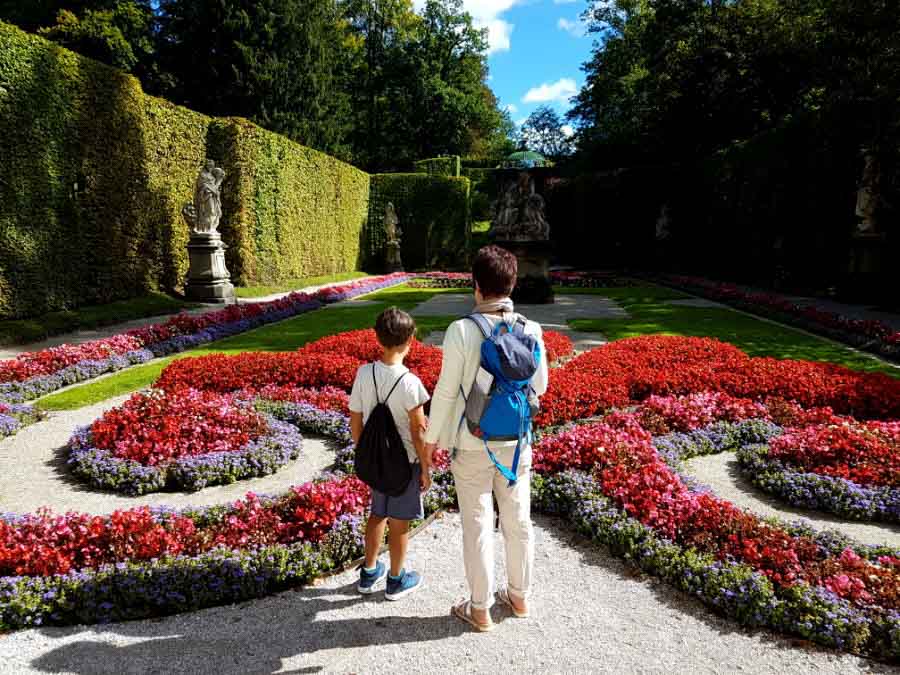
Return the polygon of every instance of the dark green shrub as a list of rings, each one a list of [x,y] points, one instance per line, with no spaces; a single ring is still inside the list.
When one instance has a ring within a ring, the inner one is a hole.
[[[459,156],[450,156],[427,159],[415,162],[415,169],[416,173],[422,173],[434,176],[440,176],[459,177],[461,173]]]
[[[470,181],[466,179],[418,174],[378,174],[372,175],[369,217],[366,239],[367,245],[367,265],[375,269],[383,265],[384,249],[383,217],[386,203],[393,202],[403,232],[401,253],[406,270],[414,270],[427,268],[448,269],[463,267],[467,264],[470,238]]]

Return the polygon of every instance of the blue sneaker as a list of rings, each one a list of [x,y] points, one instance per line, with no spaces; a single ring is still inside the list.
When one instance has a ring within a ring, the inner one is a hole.
[[[367,572],[363,566],[360,567],[360,578],[358,586],[358,591],[363,594],[371,594],[376,592],[387,575],[386,567],[382,562],[377,561],[376,566],[373,572]]]
[[[420,588],[422,584],[422,579],[418,572],[402,570],[399,577],[388,576],[386,585],[385,598],[388,600],[398,600],[412,593]]]

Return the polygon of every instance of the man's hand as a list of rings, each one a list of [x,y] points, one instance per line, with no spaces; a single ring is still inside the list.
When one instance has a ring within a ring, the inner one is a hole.
[[[432,485],[432,477],[431,475],[432,469],[430,464],[426,465],[421,465],[420,484],[421,490],[423,494],[428,491]]]
[[[437,443],[426,443],[425,448],[426,454],[429,460],[429,464],[433,463],[434,454],[437,449]]]

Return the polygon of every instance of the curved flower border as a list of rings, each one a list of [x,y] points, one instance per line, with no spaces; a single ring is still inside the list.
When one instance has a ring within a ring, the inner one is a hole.
[[[889,487],[868,487],[843,478],[799,471],[778,460],[769,458],[767,445],[748,444],[736,449],[740,472],[759,489],[784,501],[792,506],[831,513],[853,520],[900,523],[900,489]]]
[[[91,442],[90,427],[79,428],[70,441],[68,465],[75,476],[96,488],[111,490],[135,496],[170,489],[197,491],[209,486],[230,484],[238,481],[273,474],[289,462],[299,458],[302,447],[302,436],[295,426],[267,415],[268,432],[233,452],[217,452],[182,458],[163,466],[147,466],[133,460],[116,458],[110,450],[94,447]]]
[[[108,623],[183,612],[261,597],[309,581],[361,557],[364,547],[364,517],[358,512],[329,510],[304,512],[298,515],[306,519],[335,518],[320,542],[301,541],[240,549],[221,546],[199,555],[170,555],[139,562],[122,562],[48,576],[0,576],[0,631],[46,625]],[[348,448],[349,420],[345,415],[306,404],[257,401],[257,405],[268,414],[286,419],[311,433],[323,434],[344,449],[343,462],[352,467],[352,443]],[[230,506],[193,507],[179,510],[162,507],[147,509],[158,524],[166,524],[177,518],[188,518],[198,527],[209,529],[235,520],[247,506],[239,502]],[[456,503],[448,461],[444,456],[434,477],[435,487],[425,500],[426,515]],[[292,493],[310,493],[316,485],[325,486],[343,481],[347,475],[341,472],[293,489],[281,496],[249,496],[249,504],[269,508]],[[0,519],[14,525],[23,517],[5,513]]]

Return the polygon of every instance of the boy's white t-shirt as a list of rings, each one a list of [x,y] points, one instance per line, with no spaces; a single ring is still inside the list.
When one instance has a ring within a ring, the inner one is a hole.
[[[383,402],[402,374],[404,378],[399,383],[387,402],[411,463],[416,461],[418,457],[412,438],[408,412],[427,403],[430,397],[420,379],[403,365],[389,366],[380,361],[361,366],[358,370],[352,389],[349,404],[350,412],[362,413],[364,424],[379,400]],[[375,373],[373,382],[373,368]]]

